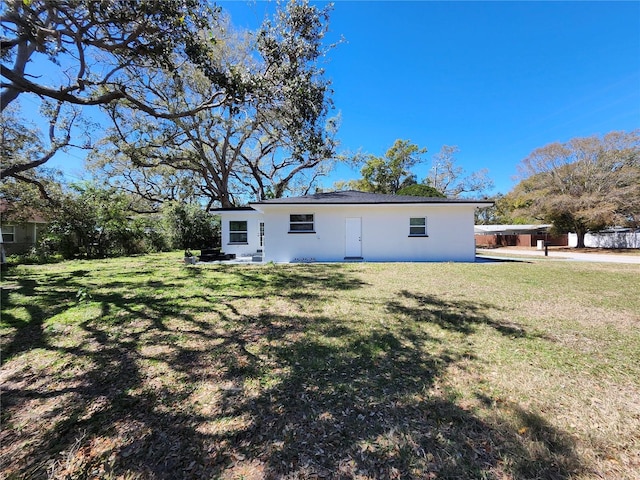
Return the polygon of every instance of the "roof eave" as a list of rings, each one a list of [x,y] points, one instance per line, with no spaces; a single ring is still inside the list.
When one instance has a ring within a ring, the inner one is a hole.
[[[357,206],[368,207],[384,205],[387,206],[445,206],[472,205],[476,207],[483,208],[494,205],[493,201],[484,201],[471,200],[467,201],[452,201],[426,202],[422,201],[414,202],[325,202],[309,201],[287,202],[270,202],[266,203],[256,202],[250,204],[252,208],[258,210],[264,207],[278,206],[279,207],[304,205],[323,206]]]

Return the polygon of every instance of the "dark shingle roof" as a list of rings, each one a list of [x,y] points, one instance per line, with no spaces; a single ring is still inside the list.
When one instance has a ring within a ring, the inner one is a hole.
[[[358,191],[339,191],[335,192],[319,193],[304,196],[272,199],[265,200],[258,202],[252,202],[252,205],[296,204],[423,204],[427,203],[432,204],[475,204],[480,203],[488,205],[494,204],[493,202],[484,200],[452,199],[437,197],[422,197],[399,195],[378,194]]]
[[[254,210],[252,207],[248,206],[241,206],[239,207],[223,207],[211,208],[210,207],[209,212],[226,212],[245,211],[249,211]]]

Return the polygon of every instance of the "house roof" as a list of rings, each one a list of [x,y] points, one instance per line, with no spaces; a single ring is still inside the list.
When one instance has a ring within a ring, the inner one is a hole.
[[[539,225],[474,225],[474,233],[479,234],[512,234],[510,235],[518,234],[537,233],[546,232],[553,225],[547,224],[543,224]]]
[[[15,205],[5,199],[0,199],[0,218],[4,221],[11,223],[48,223],[48,221],[44,216],[44,215],[32,207],[18,207],[20,210],[16,210]]]
[[[211,208],[210,207],[209,212],[217,213],[224,212],[249,211],[253,211],[256,210],[249,206],[245,206],[241,207],[229,207],[223,208],[225,207],[215,208]]]
[[[380,194],[357,191],[338,191],[336,192],[318,193],[311,195],[263,200],[258,202],[252,202],[251,205],[261,206],[266,205],[323,204],[475,204],[481,206],[490,206],[495,202],[484,200],[456,199],[452,199],[437,197],[421,197],[402,195],[396,195]]]

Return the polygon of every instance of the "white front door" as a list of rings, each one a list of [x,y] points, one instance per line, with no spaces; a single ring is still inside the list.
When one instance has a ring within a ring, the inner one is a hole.
[[[353,218],[346,218],[346,224],[345,228],[346,234],[346,240],[345,257],[360,258],[362,254],[362,250],[361,246],[362,242],[361,235],[361,217],[355,217]]]

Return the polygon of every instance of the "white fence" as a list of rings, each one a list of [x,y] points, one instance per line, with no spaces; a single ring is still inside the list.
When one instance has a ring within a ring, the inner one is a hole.
[[[620,249],[629,248],[640,248],[640,232],[605,232],[601,233],[587,233],[585,236],[585,247],[600,248],[616,248]],[[568,245],[571,247],[577,247],[577,235],[574,233],[569,233],[568,238]]]

